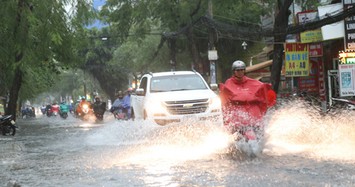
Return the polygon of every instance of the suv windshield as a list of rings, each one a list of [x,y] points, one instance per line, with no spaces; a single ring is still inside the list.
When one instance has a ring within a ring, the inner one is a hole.
[[[190,90],[207,89],[207,87],[201,77],[195,74],[190,74],[192,75],[172,75],[166,76],[152,77],[151,81],[150,92],[162,92],[173,91]]]

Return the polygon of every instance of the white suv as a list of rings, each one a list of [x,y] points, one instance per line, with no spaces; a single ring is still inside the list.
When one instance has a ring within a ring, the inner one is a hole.
[[[161,125],[165,125],[171,123],[182,123],[192,121],[209,121],[222,126],[222,121],[221,104],[219,96],[212,89],[217,90],[217,85],[215,84],[210,87],[199,73],[191,71],[173,71],[171,72],[163,72],[146,74],[142,76],[139,87],[131,97],[133,117],[139,119],[150,119]]]

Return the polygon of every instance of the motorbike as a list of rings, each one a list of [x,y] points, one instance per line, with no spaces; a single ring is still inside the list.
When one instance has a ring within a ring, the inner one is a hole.
[[[66,119],[68,116],[68,111],[62,110],[61,109],[59,113],[60,117],[63,117],[61,118]]]
[[[44,106],[43,105],[40,109],[43,115],[47,114],[46,113],[46,107]]]
[[[65,104],[61,104],[60,106],[59,113],[60,117],[63,117],[61,118],[66,119],[68,116],[69,109],[67,105]]]
[[[232,120],[228,122],[225,121],[227,130],[231,133],[234,140],[233,144],[231,145],[234,149],[243,154],[245,154],[249,157],[255,157],[261,153],[264,145],[264,124],[262,120],[253,120],[249,118],[251,117],[247,117],[245,118],[251,120],[247,122],[243,120]],[[237,115],[234,114],[239,112],[236,111],[231,113],[231,118],[233,118],[237,116],[240,117],[239,114]],[[242,114],[246,116],[248,115],[246,114]]]
[[[51,117],[53,115],[52,106],[51,105],[47,105],[45,110],[46,112],[47,117]]]
[[[111,109],[112,114],[114,115],[115,119],[120,120],[127,120],[128,114],[127,116],[127,111],[125,110],[121,107],[115,107]]]
[[[97,121],[103,121],[104,111],[105,113],[106,107],[106,102],[103,102],[99,103],[94,103],[93,106],[93,111]]]
[[[83,120],[87,120],[89,117],[90,116],[91,116],[93,112],[91,106],[92,105],[90,105],[86,103],[81,106],[79,105],[78,107],[80,108],[79,111],[77,109],[76,116],[77,117]]]
[[[22,111],[22,117],[23,119],[30,118],[34,118],[36,117],[35,113],[34,108],[30,107],[28,107],[23,110]]]
[[[271,88],[271,84],[262,84],[252,81],[245,82],[243,86],[235,86],[238,84],[233,84],[233,80],[225,84],[219,84],[220,91],[220,95],[222,102],[223,121],[225,129],[233,136],[234,140],[232,147],[233,147],[241,153],[250,157],[255,157],[262,152],[264,144],[264,128],[265,126],[264,117],[269,108],[276,104],[276,93]]]
[[[59,105],[55,104],[53,106],[52,104],[51,111],[52,109],[52,114],[53,116],[57,116],[59,113],[60,108]]]
[[[10,135],[14,136],[15,135],[17,126],[15,126],[15,122],[12,118],[12,115],[7,115],[0,117],[0,128],[2,135],[6,135],[4,136]]]

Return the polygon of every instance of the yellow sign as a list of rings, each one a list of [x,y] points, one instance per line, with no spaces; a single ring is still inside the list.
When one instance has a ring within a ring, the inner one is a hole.
[[[301,33],[300,35],[301,41],[301,43],[311,43],[318,42],[323,40],[321,29],[317,29],[317,30],[306,31]]]
[[[340,64],[354,64],[355,62],[355,53],[353,52],[342,52],[340,53],[339,54]]]
[[[296,43],[286,43],[285,50],[285,76],[290,77],[294,77],[309,76],[309,49],[308,44]]]

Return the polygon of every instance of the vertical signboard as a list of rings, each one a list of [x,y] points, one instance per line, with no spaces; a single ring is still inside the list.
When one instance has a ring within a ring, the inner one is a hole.
[[[351,16],[344,19],[344,29],[345,33],[344,38],[344,46],[345,50],[355,50],[355,16]],[[353,0],[343,0],[343,4],[344,10],[348,9],[354,6],[355,6],[355,1]]]
[[[285,48],[285,76],[288,77],[295,77],[308,76],[309,74],[309,51],[308,44],[294,43],[286,43]]]
[[[309,45],[309,57],[322,57],[323,55],[323,47],[322,43],[312,43],[310,44]]]
[[[319,92],[318,79],[318,66],[319,68],[318,62],[318,58],[312,58],[309,63],[310,63],[310,71],[309,76],[305,77],[300,77],[296,80],[298,80],[298,89],[300,90],[304,90],[304,91],[316,93]]]
[[[340,64],[339,67],[339,77],[340,95],[341,97],[350,96],[355,96],[355,64]]]

